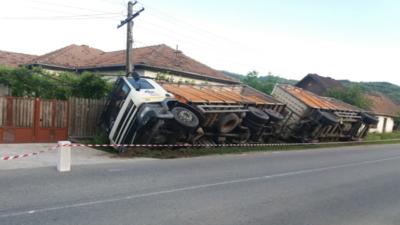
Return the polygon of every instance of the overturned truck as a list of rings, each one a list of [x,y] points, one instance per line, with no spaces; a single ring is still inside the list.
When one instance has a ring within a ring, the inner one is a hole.
[[[378,123],[378,119],[358,108],[333,98],[323,97],[314,94],[310,92],[294,86],[281,84],[275,86],[271,96],[286,104],[287,113],[285,118],[282,122],[280,129],[280,134],[283,140],[301,142],[343,141],[347,141],[358,140],[364,137],[368,132],[370,126]]]
[[[243,143],[251,142],[256,143],[273,141],[279,139],[278,131],[283,117],[281,113],[285,110],[285,105],[271,97],[244,85],[205,85],[164,83],[145,78],[133,78],[121,77],[117,81],[108,99],[101,117],[102,125],[106,131],[112,144],[179,144],[183,143],[198,144]]]

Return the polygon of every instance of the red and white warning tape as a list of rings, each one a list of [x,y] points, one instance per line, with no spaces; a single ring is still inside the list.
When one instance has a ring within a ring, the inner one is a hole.
[[[197,148],[200,147],[263,147],[286,146],[309,145],[323,145],[338,144],[369,143],[393,141],[400,141],[400,139],[390,139],[386,140],[362,141],[335,142],[327,142],[305,143],[256,143],[250,144],[252,143],[242,144],[66,144],[61,146],[72,147],[184,147],[188,148],[193,147]]]
[[[374,143],[396,141],[400,141],[400,139],[388,139],[386,140],[362,141],[338,142],[332,142],[310,143],[271,143],[249,144],[71,144],[57,145],[46,150],[42,150],[37,152],[27,153],[18,155],[4,156],[0,158],[0,160],[9,160],[33,156],[46,152],[53,150],[55,150],[59,147],[183,147],[188,148],[192,147],[196,148],[203,147],[271,147],[288,146],[311,145],[324,145],[341,144]]]
[[[54,146],[48,149],[35,152],[27,153],[16,155],[10,155],[2,156],[0,159],[1,160],[11,160],[21,158],[32,156],[38,155],[42,153],[54,150],[56,150],[58,146]]]

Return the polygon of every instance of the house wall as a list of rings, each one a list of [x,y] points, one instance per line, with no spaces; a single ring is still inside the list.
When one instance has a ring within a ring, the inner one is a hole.
[[[389,133],[393,132],[394,123],[394,119],[392,117],[384,116],[377,116],[379,120],[379,121],[376,128],[370,128],[369,132],[372,133]],[[385,130],[383,130],[384,126],[384,121],[386,117],[386,126]]]
[[[9,94],[9,88],[8,87],[1,84],[0,85],[0,96],[8,96]]]
[[[195,79],[188,77],[171,73],[162,73],[144,69],[136,69],[135,71],[141,75],[146,77],[155,78],[160,74],[164,76],[165,78],[169,78],[172,82],[177,82],[193,84],[209,84],[214,85],[223,84],[225,83],[223,83],[208,81],[200,79]],[[123,76],[125,75],[125,71],[121,70],[112,70],[108,71],[104,71],[94,72],[100,75],[105,79],[110,80],[108,81],[112,82],[116,81],[118,77]],[[45,70],[51,73],[56,73],[56,74],[61,72],[63,71],[51,69],[47,69]]]
[[[149,70],[137,69],[136,72],[137,72],[142,76],[153,78],[155,78],[159,75],[161,74],[166,78],[170,79],[173,82],[177,82],[193,84],[205,84],[205,83],[214,85],[218,84],[222,84],[223,83],[212,82],[199,79],[195,79],[169,73],[167,75],[166,73],[162,74],[162,73]],[[104,78],[109,80],[110,81],[114,81],[120,76],[122,76],[126,73],[123,71],[110,71],[108,72],[100,72],[100,73]]]
[[[221,84],[223,83],[212,82],[199,79],[195,79],[177,75],[171,73],[165,74],[148,70],[145,70],[144,72],[144,76],[154,78],[158,77],[156,76],[160,74],[161,74],[166,77],[171,79],[171,81],[175,83],[176,82],[194,84],[210,84],[214,85],[217,84]]]

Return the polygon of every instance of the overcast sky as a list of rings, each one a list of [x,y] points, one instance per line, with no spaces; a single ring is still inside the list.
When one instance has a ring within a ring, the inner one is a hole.
[[[323,76],[330,76],[336,79],[349,79],[355,81],[388,81],[400,85],[400,28],[400,1],[378,0],[284,0],[215,1],[207,0],[198,1],[177,0],[142,0],[134,8],[145,7],[145,11],[135,20],[134,32],[135,46],[144,46],[164,43],[174,48],[178,45],[185,54],[214,68],[245,74],[253,69],[263,74],[271,73],[292,79],[300,79],[308,73],[317,73]],[[19,52],[40,55],[71,44],[84,44],[107,51],[125,49],[126,27],[120,29],[116,28],[126,13],[127,0],[0,0],[0,50]]]

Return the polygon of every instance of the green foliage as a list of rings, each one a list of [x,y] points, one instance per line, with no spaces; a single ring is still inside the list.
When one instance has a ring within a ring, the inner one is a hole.
[[[107,95],[111,89],[111,84],[97,75],[86,72],[80,75],[71,73],[66,73],[54,74],[38,68],[35,68],[31,70],[26,68],[14,68],[0,67],[0,84],[2,84],[9,87],[12,96],[25,97],[39,97],[47,99],[66,99],[69,97],[101,98]]]
[[[111,91],[112,85],[105,80],[98,76],[92,73],[86,72],[85,72],[78,76],[72,89],[73,96],[77,97],[88,98],[94,98],[98,99],[103,97],[109,93]]]
[[[272,91],[274,87],[277,83],[288,83],[292,84],[294,83],[289,80],[285,79],[278,76],[274,76],[270,72],[268,76],[260,76],[259,78],[257,71],[251,71],[253,72],[249,72],[246,76],[242,77],[241,81],[245,84],[246,84],[254,88],[267,94],[271,94]]]
[[[387,82],[353,82],[346,80],[340,80],[344,87],[350,87],[354,85],[359,85],[363,91],[367,92],[374,92],[378,91],[384,94],[397,103],[400,104],[400,86]],[[273,79],[277,79],[277,83],[297,84],[296,80],[287,79],[277,76],[272,76],[270,73],[266,76],[257,76],[262,84],[265,80],[274,83]],[[246,76],[239,74],[226,71],[221,71],[226,75],[235,78],[244,82]]]
[[[360,85],[349,85],[349,86],[342,88],[333,88],[328,90],[327,95],[328,97],[332,97],[343,101],[347,103],[358,107],[364,109],[369,109],[371,106],[371,102],[364,96],[364,92]]]
[[[400,104],[400,86],[387,82],[353,82],[346,80],[341,80],[343,81],[339,81],[345,86],[350,86],[355,84],[360,85],[362,89],[366,92],[380,92],[387,96],[395,102],[399,104]]]
[[[394,116],[394,130],[400,130],[400,114],[399,112],[395,118]]]
[[[400,114],[398,114],[394,119],[394,123],[396,124],[400,124]]]
[[[400,132],[393,132],[391,133],[370,133],[363,139],[366,141],[383,140],[400,139]]]

